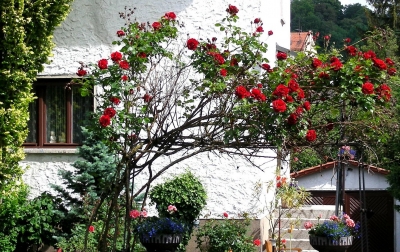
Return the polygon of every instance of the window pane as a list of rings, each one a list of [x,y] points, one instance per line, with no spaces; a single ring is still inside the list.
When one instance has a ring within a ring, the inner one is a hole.
[[[27,143],[36,143],[37,141],[37,126],[38,128],[37,120],[38,116],[37,112],[38,106],[38,99],[35,99],[34,101],[29,104],[29,108],[28,109],[29,113],[28,130],[28,135],[26,140],[24,141]],[[36,88],[34,88],[33,91],[36,95]]]
[[[50,85],[46,87],[46,94],[45,98],[46,108],[46,143],[62,143],[66,142],[66,94],[64,86]]]
[[[83,138],[82,133],[81,126],[84,126],[86,121],[89,117],[91,112],[93,111],[92,104],[92,98],[89,96],[82,97],[80,94],[79,89],[78,87],[75,87],[71,90],[73,90],[72,97],[72,115],[73,119],[72,124],[72,139],[73,143],[82,143],[84,139]]]

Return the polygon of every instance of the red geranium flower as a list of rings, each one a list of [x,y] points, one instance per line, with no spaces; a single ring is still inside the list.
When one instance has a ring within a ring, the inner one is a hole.
[[[119,62],[122,58],[122,54],[120,52],[116,51],[116,52],[111,53],[111,60],[115,62]]]
[[[161,23],[159,22],[154,22],[152,25],[153,29],[155,30],[159,30],[161,27]]]
[[[115,116],[116,112],[114,108],[110,107],[106,108],[103,114],[104,115],[106,115],[110,117],[111,118],[113,118]]]
[[[251,93],[243,86],[241,85],[236,88],[235,93],[238,97],[240,99],[242,99],[247,98],[251,96]]]
[[[278,52],[276,56],[278,60],[283,60],[287,59],[287,54],[283,52]]]
[[[309,129],[306,135],[306,140],[310,142],[312,142],[316,140],[316,131],[311,129],[310,131]]]
[[[173,12],[169,12],[165,13],[164,17],[169,20],[175,20],[176,18],[176,14]]]
[[[101,69],[107,69],[108,67],[108,63],[107,59],[102,59],[98,61],[98,67]]]
[[[269,30],[268,33],[269,36],[273,35],[273,31],[271,30]]]
[[[117,34],[118,37],[121,37],[125,35],[125,32],[121,30],[118,30],[116,34]]]
[[[220,72],[221,77],[222,76],[226,76],[227,74],[227,70],[225,69],[221,69]]]
[[[130,66],[128,62],[124,60],[120,61],[119,64],[120,68],[125,69],[125,70],[129,69]]]
[[[188,38],[187,45],[188,49],[191,50],[196,50],[196,47],[197,49],[199,43],[196,39],[192,38],[190,38],[189,40]]]
[[[81,76],[85,76],[87,73],[87,71],[81,68],[79,68],[76,74],[81,77]]]
[[[282,113],[286,111],[286,103],[281,99],[277,99],[272,102],[272,104],[274,111],[278,113]]]
[[[111,118],[107,115],[102,115],[99,120],[100,125],[103,127],[108,127],[106,126],[110,125],[111,121]]]
[[[369,82],[365,82],[362,86],[362,92],[365,94],[373,94],[374,92],[374,88],[373,84]]]
[[[227,7],[226,11],[233,16],[236,15],[239,11],[239,10],[236,6],[232,5],[229,4],[228,9]]]

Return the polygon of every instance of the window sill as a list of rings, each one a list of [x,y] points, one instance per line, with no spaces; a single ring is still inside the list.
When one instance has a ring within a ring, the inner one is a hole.
[[[25,146],[24,151],[27,154],[77,154],[78,152],[77,148],[26,148]]]

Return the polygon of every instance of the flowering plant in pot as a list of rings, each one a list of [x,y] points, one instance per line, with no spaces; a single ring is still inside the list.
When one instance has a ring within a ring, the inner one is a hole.
[[[329,220],[326,220],[320,223],[320,216],[318,217],[318,221],[316,225],[309,221],[304,223],[304,227],[309,230],[310,239],[310,243],[315,249],[319,249],[320,246],[341,247],[344,249],[352,245],[353,237],[357,237],[360,230],[360,224],[355,222],[351,219],[349,215],[343,213],[341,216],[332,215]]]

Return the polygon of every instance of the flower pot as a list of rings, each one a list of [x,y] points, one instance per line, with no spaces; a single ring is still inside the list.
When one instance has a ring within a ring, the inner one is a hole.
[[[140,237],[140,241],[145,248],[146,248],[147,252],[175,252],[179,245],[182,240],[182,235],[178,234],[161,234],[152,237],[146,236],[142,236]]]
[[[333,240],[329,239],[326,237],[322,237],[311,235],[309,237],[309,241],[312,247],[320,252],[343,252],[351,246],[353,241],[353,237],[351,236],[346,237],[342,237],[337,240]]]

